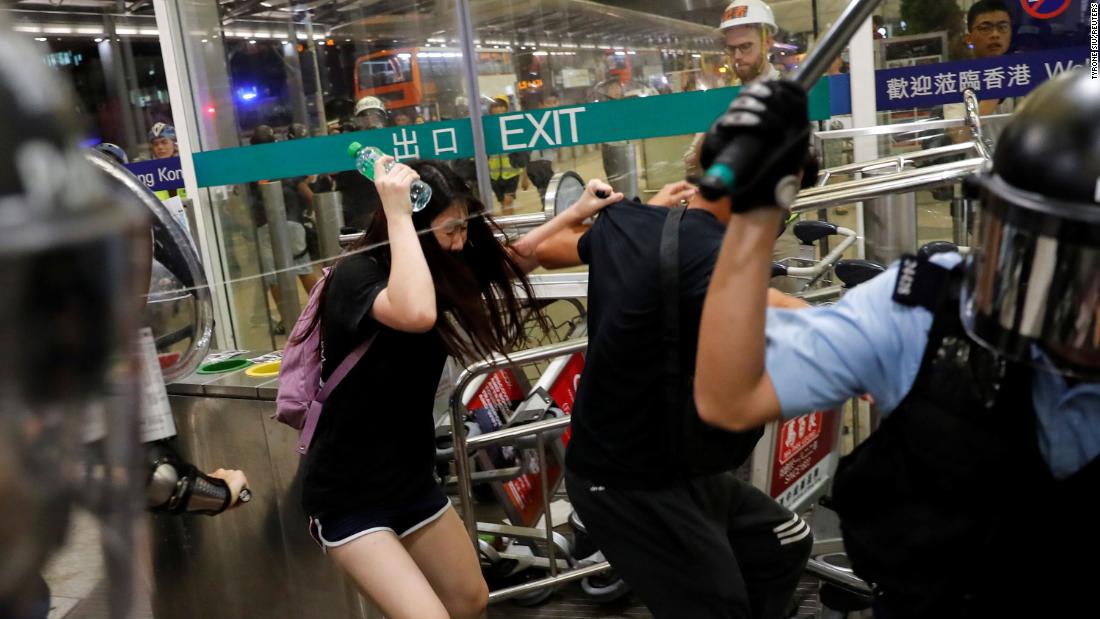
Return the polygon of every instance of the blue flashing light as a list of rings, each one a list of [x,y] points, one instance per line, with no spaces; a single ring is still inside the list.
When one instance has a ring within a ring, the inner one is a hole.
[[[237,98],[243,102],[250,102],[258,98],[257,88],[253,86],[237,88]]]

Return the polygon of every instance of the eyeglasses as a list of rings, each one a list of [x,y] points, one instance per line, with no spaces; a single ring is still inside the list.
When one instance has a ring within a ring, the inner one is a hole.
[[[727,45],[727,51],[732,56],[739,52],[742,56],[747,55],[753,51],[756,45],[756,41],[750,41],[739,45]]]
[[[982,34],[991,34],[995,28],[997,32],[1003,34],[1008,33],[1011,29],[1011,24],[1006,21],[1002,21],[995,24],[990,22],[982,22],[975,27],[976,31]]]

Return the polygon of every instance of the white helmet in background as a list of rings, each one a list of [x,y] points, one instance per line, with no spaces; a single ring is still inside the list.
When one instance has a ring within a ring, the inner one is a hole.
[[[386,112],[386,108],[382,100],[377,97],[371,96],[365,96],[358,100],[354,108],[354,115],[358,116],[360,114],[372,109],[377,110],[385,114]]]
[[[723,31],[737,26],[759,24],[765,25],[769,30],[769,34],[775,35],[778,30],[772,9],[763,0],[735,0],[724,10],[719,28]]]

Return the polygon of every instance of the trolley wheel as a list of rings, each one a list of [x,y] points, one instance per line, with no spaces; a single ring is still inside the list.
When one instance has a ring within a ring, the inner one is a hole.
[[[524,607],[534,607],[545,603],[559,587],[555,586],[537,590],[525,595],[512,598],[514,604]],[[531,568],[516,574],[509,585],[516,585],[544,578],[550,575],[548,571],[540,568]],[[571,567],[575,564],[570,553],[572,549],[568,539],[555,532],[554,539],[556,550],[556,558],[565,558]],[[543,558],[547,556],[541,547],[529,541],[516,542],[529,548],[534,556]]]
[[[518,566],[518,562],[510,558],[503,558],[492,545],[484,539],[478,538],[479,556],[483,576],[488,584],[502,586],[514,574]]]
[[[612,571],[588,577],[581,580],[581,588],[588,597],[599,603],[611,603],[627,595],[630,590],[626,583]]]
[[[510,600],[515,604],[522,607],[533,607],[538,606],[546,602],[557,588],[545,588],[534,591],[522,596],[518,596]],[[519,584],[526,582],[543,578],[545,574],[538,570],[528,570],[520,574],[521,581],[513,584]]]

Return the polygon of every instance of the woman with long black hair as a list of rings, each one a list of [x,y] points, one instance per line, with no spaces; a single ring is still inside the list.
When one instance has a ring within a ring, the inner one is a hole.
[[[385,170],[388,156],[376,164],[377,187],[382,204],[358,250],[341,260],[326,279],[317,316],[322,338],[323,377],[327,378],[347,355],[367,338],[375,337],[365,355],[328,397],[305,462],[303,500],[313,534],[336,563],[390,619],[476,618],[484,611],[488,594],[477,557],[463,526],[434,477],[435,440],[432,410],[436,388],[447,354],[469,361],[512,350],[524,341],[522,297],[515,284],[532,293],[525,274],[537,265],[534,251],[540,241],[565,228],[578,225],[608,204],[622,199],[621,193],[598,199],[596,190],[612,192],[607,184],[593,180],[580,200],[561,215],[506,247],[497,238],[485,207],[446,164],[422,161]],[[409,196],[410,184],[420,178],[432,188],[432,198],[423,211],[412,213]]]

